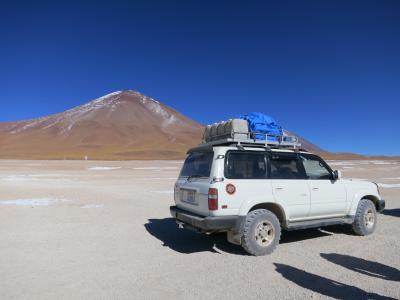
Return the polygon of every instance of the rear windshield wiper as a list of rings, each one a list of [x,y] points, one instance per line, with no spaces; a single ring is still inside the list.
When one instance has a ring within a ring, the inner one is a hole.
[[[198,174],[195,174],[191,175],[187,177],[187,181],[188,181],[193,178],[197,178],[204,177],[202,175]]]

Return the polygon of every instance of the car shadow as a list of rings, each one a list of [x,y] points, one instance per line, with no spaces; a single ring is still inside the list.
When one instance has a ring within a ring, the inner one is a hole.
[[[226,252],[231,254],[242,255],[248,255],[242,247],[228,242],[225,233],[212,234],[210,235],[200,234],[196,232],[185,229],[178,228],[174,218],[166,218],[162,219],[149,219],[148,223],[144,224],[145,229],[153,236],[162,242],[164,246],[178,252],[187,254],[206,251],[216,253]],[[288,231],[283,231],[280,242],[282,244],[297,242],[304,240],[319,238],[332,235],[330,233],[326,233],[316,229],[310,229],[306,230]]]
[[[226,253],[241,255],[247,255],[247,252],[244,251],[242,247],[229,243],[226,238],[226,234],[223,233],[210,235],[200,234],[190,230],[178,228],[174,218],[165,218],[163,219],[149,219],[147,223],[144,226],[149,233],[163,243],[163,246],[168,247],[173,250],[178,252],[187,254],[207,251],[215,253],[228,252]]]
[[[342,224],[338,225],[332,225],[324,227],[321,229],[325,232],[333,234],[340,234],[356,236],[356,235],[352,229],[352,226],[349,224]]]
[[[325,254],[324,252],[319,255],[327,260],[343,267],[362,274],[367,275],[378,278],[393,281],[400,281],[400,271],[396,268],[379,263],[347,255],[332,253]]]
[[[282,233],[281,238],[279,243],[282,244],[297,242],[305,240],[319,238],[329,236],[333,235],[332,234],[325,232],[322,231],[318,229],[303,229],[305,230],[284,231],[282,231]]]
[[[397,208],[393,209],[387,209],[383,210],[382,214],[390,216],[399,217],[400,217],[400,208]]]
[[[337,299],[353,300],[354,299],[372,299],[377,300],[390,299],[396,299],[373,293],[369,293],[357,287],[349,285],[327,278],[304,271],[284,264],[274,263],[277,272],[281,274],[286,279],[304,288],[316,293]]]

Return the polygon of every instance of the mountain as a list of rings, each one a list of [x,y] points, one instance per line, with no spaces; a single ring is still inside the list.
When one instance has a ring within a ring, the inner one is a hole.
[[[305,139],[295,133],[285,130],[284,129],[284,133],[288,135],[297,136],[300,144],[301,144],[301,148],[305,149],[311,152],[319,153],[323,153],[326,151],[316,145]]]
[[[188,148],[195,146],[201,141],[204,126],[186,117],[175,110],[151,98],[134,91],[128,90],[115,92],[104,96],[85,104],[58,114],[31,120],[5,123],[0,123],[0,158],[27,159],[85,159],[109,159],[113,160],[138,159],[179,159],[183,158]],[[324,152],[319,147],[300,137],[302,147],[314,152]]]
[[[7,123],[0,123],[0,158],[43,159],[82,159],[86,156],[90,159],[169,159],[182,158],[188,148],[198,144],[203,132],[203,126],[184,116],[173,109],[137,92],[128,90],[115,92],[96,99],[88,103],[55,115],[31,120]]]

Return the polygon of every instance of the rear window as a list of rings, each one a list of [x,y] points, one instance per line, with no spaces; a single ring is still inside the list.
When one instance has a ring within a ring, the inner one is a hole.
[[[265,152],[243,152],[233,151],[228,153],[225,168],[225,177],[231,179],[262,179],[266,178],[266,159]]]
[[[213,158],[213,152],[193,152],[188,155],[185,161],[180,174],[181,177],[187,177],[191,176],[196,177],[209,177],[211,169]]]
[[[297,154],[293,153],[271,153],[269,157],[270,175],[269,177],[272,179],[305,179],[305,175],[301,166],[298,159]]]

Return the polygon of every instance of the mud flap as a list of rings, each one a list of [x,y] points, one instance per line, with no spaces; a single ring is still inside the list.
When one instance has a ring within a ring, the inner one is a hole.
[[[237,221],[234,229],[227,232],[227,238],[228,242],[229,242],[236,245],[241,245],[241,240],[243,233],[243,226],[246,219],[246,216],[241,216]]]

